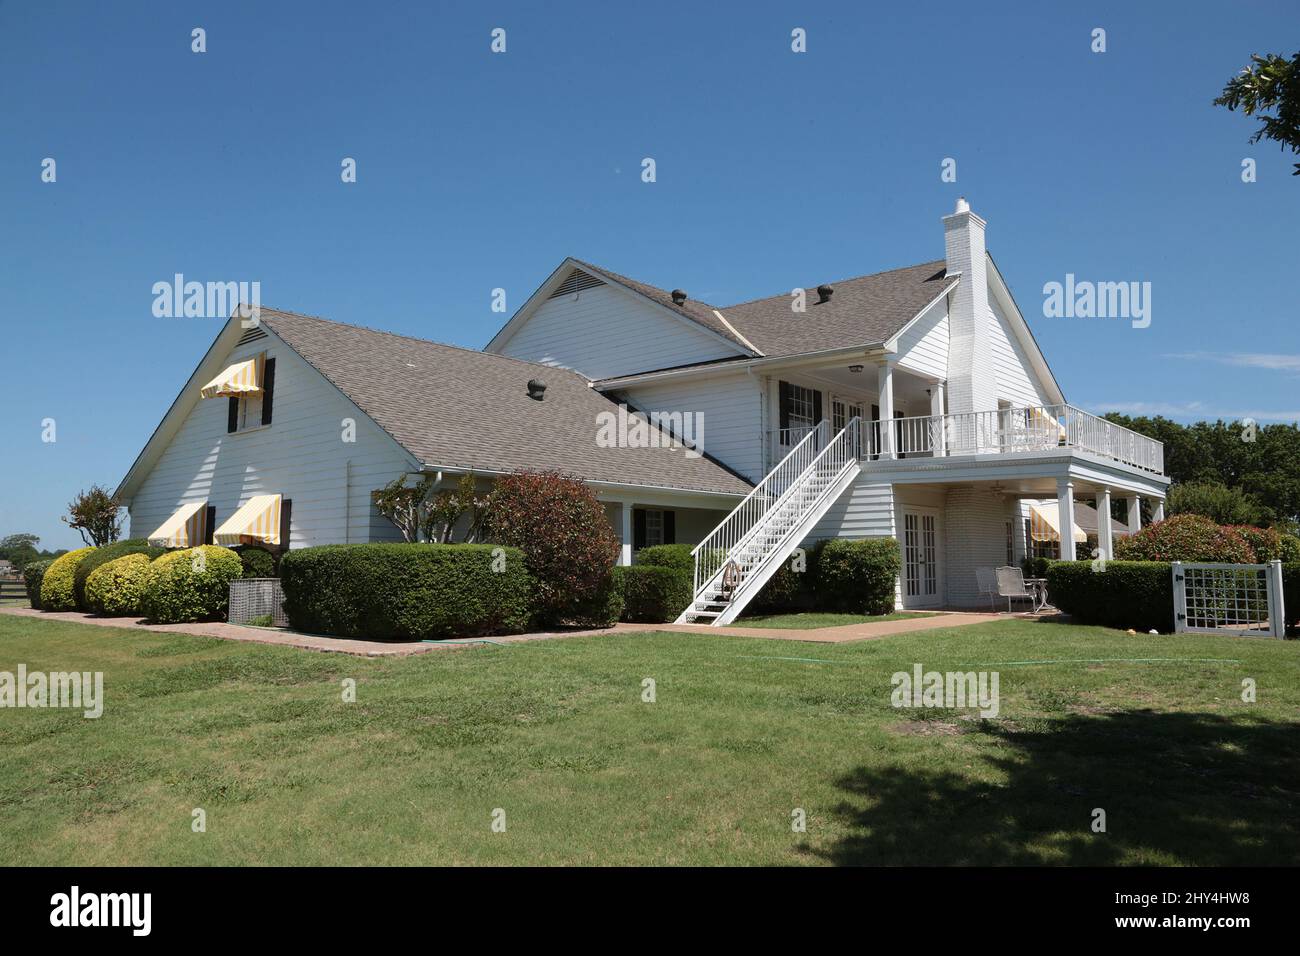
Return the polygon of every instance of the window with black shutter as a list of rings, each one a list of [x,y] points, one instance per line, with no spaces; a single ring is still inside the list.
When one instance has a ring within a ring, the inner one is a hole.
[[[261,403],[261,411],[260,424],[264,426],[272,424],[272,416],[275,376],[275,358],[266,358],[264,365],[264,370]]]

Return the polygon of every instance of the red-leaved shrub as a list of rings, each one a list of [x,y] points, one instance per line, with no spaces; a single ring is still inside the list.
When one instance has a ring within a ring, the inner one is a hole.
[[[1262,528],[1248,525],[1224,526],[1238,533],[1253,550],[1257,562],[1266,562],[1282,558],[1282,536],[1278,531],[1272,528]]]
[[[1173,561],[1239,563],[1255,563],[1256,555],[1250,544],[1236,528],[1219,526],[1209,518],[1193,514],[1179,514],[1162,521],[1148,525],[1135,534],[1120,538],[1115,543],[1115,558],[1122,561]]]
[[[611,574],[621,546],[600,502],[582,481],[551,472],[524,471],[497,479],[487,507],[487,541],[522,549],[525,563],[534,581],[534,608],[538,624],[599,626],[616,622],[622,607]]]

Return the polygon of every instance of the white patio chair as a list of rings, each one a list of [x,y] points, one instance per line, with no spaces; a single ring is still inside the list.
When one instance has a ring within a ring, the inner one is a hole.
[[[1017,567],[1008,566],[997,568],[996,573],[998,594],[1008,599],[1008,613],[1012,612],[1012,599],[1024,599],[1029,601],[1032,608],[1036,606],[1035,595],[1027,589],[1021,569]]]
[[[991,609],[993,609],[998,595],[998,584],[993,567],[977,567],[975,572],[979,591],[988,597]]]

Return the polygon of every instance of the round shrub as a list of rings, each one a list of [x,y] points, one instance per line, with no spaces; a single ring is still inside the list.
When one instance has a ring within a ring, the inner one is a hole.
[[[142,604],[151,558],[146,553],[132,553],[98,566],[90,575],[85,584],[86,603],[94,613],[106,616],[138,616],[143,613]]]
[[[816,564],[815,593],[819,604],[824,610],[874,615],[891,613],[895,609],[896,583],[902,565],[898,543],[894,538],[851,539],[829,539],[821,548]]]
[[[312,547],[291,551],[284,556],[279,567],[287,617],[295,629],[341,637],[407,641],[521,632],[530,620],[530,579],[521,550],[474,544],[361,544]]]
[[[209,544],[194,548],[169,552],[154,560],[149,566],[141,607],[145,616],[156,623],[179,623],[223,619],[228,608],[230,582],[242,575],[242,565],[238,556],[230,549]]]
[[[1122,561],[1173,561],[1239,563],[1255,563],[1255,555],[1250,545],[1237,530],[1229,527],[1221,527],[1208,518],[1193,514],[1180,514],[1144,527],[1139,532],[1117,539],[1115,543],[1115,558]]]
[[[74,596],[77,608],[84,611],[93,610],[86,596],[85,589],[90,575],[101,566],[129,554],[146,554],[151,560],[165,553],[166,548],[150,546],[146,539],[128,539],[99,547],[79,564],[74,575]]]
[[[498,478],[491,494],[488,510],[487,540],[522,549],[534,586],[533,600],[537,623],[544,625],[599,626],[599,620],[591,617],[592,608],[602,607],[601,599],[612,588],[611,571],[620,549],[619,541],[606,517],[603,507],[584,482],[552,472],[522,472]]]
[[[669,623],[675,620],[691,602],[693,595],[693,573],[679,568],[646,564],[614,568],[615,578],[622,592],[623,604],[620,620],[643,623]]]
[[[53,611],[76,610],[75,589],[75,573],[79,564],[97,549],[93,547],[84,547],[70,552],[53,560],[45,570],[40,587],[40,602],[42,610]]]
[[[41,583],[45,572],[54,559],[32,561],[25,565],[22,572],[26,591],[31,607],[37,609],[41,609],[40,598]]]
[[[277,577],[277,562],[275,556],[269,551],[264,548],[249,546],[237,550],[243,567],[242,578],[270,578]]]

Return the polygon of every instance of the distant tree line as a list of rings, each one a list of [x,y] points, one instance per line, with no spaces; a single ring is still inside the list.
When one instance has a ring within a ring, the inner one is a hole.
[[[1223,524],[1243,524],[1275,527],[1294,534],[1300,526],[1300,427],[1294,424],[1257,425],[1251,422],[1199,422],[1185,426],[1162,416],[1132,417],[1112,412],[1104,418],[1164,442],[1165,472],[1173,480],[1167,509],[1171,513],[1201,513]]]
[[[50,559],[66,553],[68,549],[61,549],[56,551],[40,550],[37,546],[40,540],[37,535],[29,533],[14,533],[0,539],[0,559],[7,560],[20,569],[32,561]]]

